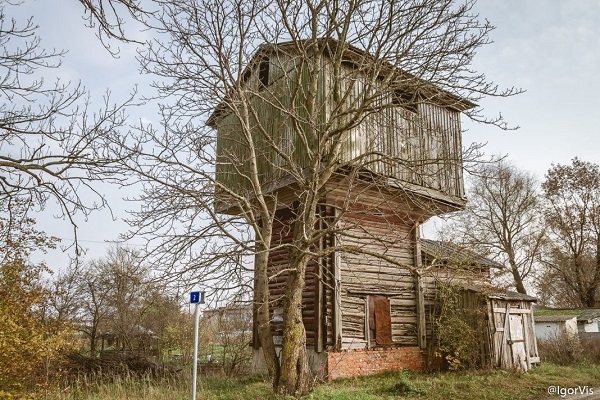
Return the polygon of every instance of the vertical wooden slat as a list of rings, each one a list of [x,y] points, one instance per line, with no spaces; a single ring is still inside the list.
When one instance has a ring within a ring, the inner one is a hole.
[[[341,350],[342,344],[342,327],[341,304],[341,283],[340,260],[340,256],[339,251],[335,251],[333,255],[334,290],[333,303],[333,337],[335,350]],[[332,245],[336,246],[337,239],[334,234],[332,238]],[[336,211],[337,210],[333,209],[333,217],[335,221]]]
[[[314,345],[315,351],[319,353],[323,351],[323,333],[326,328],[323,316],[323,306],[324,296],[323,291],[324,267],[324,263],[326,263],[326,257],[322,257],[317,263],[317,281],[315,285],[315,291],[316,289],[315,298],[315,343]],[[318,206],[319,220],[318,218],[319,229],[326,229],[326,209],[323,204],[319,204]],[[320,246],[321,253],[327,245],[325,236],[321,240]]]
[[[371,347],[370,344],[371,339],[370,334],[370,320],[369,316],[371,315],[371,310],[369,306],[370,301],[369,297],[371,296],[366,296],[365,299],[365,305],[364,303],[365,311],[365,316],[364,320],[365,328],[364,326],[365,333],[366,347],[369,348]]]
[[[529,329],[529,318],[532,318],[532,314],[522,314],[523,334],[526,362],[527,370],[531,370],[531,362],[529,344],[529,336],[531,333]],[[520,301],[521,308],[523,308],[524,302]]]
[[[426,347],[426,329],[425,306],[422,282],[420,272],[422,265],[420,238],[420,223],[415,221],[413,230],[414,266],[416,270],[414,274],[415,281],[416,301],[417,324],[418,338],[418,343],[420,348],[425,349]]]

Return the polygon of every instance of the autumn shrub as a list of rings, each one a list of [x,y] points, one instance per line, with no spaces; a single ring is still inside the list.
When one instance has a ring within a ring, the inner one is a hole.
[[[452,370],[481,367],[481,333],[484,328],[485,319],[483,314],[484,310],[476,308],[465,308],[462,303],[462,288],[448,284],[438,284],[437,301],[438,307],[434,321],[434,328],[433,357],[441,360],[441,368]]]
[[[544,339],[538,339],[538,351],[542,361],[550,362],[561,365],[569,365],[580,362],[584,359],[585,354],[580,340],[578,335],[561,331]]]
[[[0,399],[32,398],[33,394],[49,385],[51,376],[55,376],[54,366],[63,351],[69,347],[68,329],[48,322],[42,315],[44,290],[39,284],[39,272],[19,260],[0,264]]]
[[[585,359],[591,363],[600,364],[600,333],[587,333],[580,335],[580,342],[585,354]]]
[[[570,334],[562,331],[548,338],[538,340],[538,349],[542,361],[547,361],[561,365],[570,365],[579,363],[583,361],[596,364],[600,364],[600,334],[594,333]]]

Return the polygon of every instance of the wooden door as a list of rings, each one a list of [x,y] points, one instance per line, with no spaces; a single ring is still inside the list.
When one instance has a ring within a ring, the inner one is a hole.
[[[513,314],[511,313],[509,317],[509,345],[511,346],[512,354],[513,367],[518,369],[527,370],[527,356],[526,352],[523,322],[523,318],[522,314]]]

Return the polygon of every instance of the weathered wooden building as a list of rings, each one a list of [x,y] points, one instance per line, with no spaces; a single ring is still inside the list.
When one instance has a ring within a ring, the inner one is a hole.
[[[232,90],[211,116],[207,124],[217,130],[217,152],[215,205],[218,212],[229,214],[244,213],[240,198],[252,202],[258,179],[261,192],[268,194],[276,210],[271,250],[269,254],[271,328],[276,343],[281,342],[283,298],[291,245],[298,223],[296,211],[304,188],[300,182],[317,157],[337,166],[320,190],[321,201],[315,210],[319,234],[307,272],[302,313],[312,367],[330,378],[405,368],[422,368],[425,364],[426,343],[432,334],[431,307],[434,296],[431,275],[424,266],[419,231],[420,224],[433,216],[463,208],[466,201],[464,196],[460,113],[475,105],[419,78],[405,73],[357,48],[332,41],[321,41],[317,47],[290,43],[262,46],[241,74],[242,90]],[[260,360],[259,343],[255,336],[256,361]],[[250,172],[254,167],[259,174],[254,181]],[[467,274],[462,277],[468,281],[474,279]],[[306,100],[316,93],[312,102]]]

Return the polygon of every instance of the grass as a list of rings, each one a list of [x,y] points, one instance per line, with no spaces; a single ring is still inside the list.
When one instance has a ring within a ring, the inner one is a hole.
[[[501,400],[516,399],[538,399],[546,397],[549,386],[574,387],[579,385],[592,387],[600,382],[600,365],[580,364],[573,366],[559,366],[546,363],[527,373],[500,371],[483,371],[477,372],[465,371],[459,372],[426,374],[403,371],[376,376],[337,381],[331,384],[318,387],[309,395],[309,399],[343,400],[348,399],[374,400],[385,399],[406,399],[423,398],[436,400],[459,399],[497,399]]]
[[[312,392],[302,398],[304,400],[346,400],[425,399],[441,400],[454,399],[497,399],[501,400],[518,399],[538,399],[547,397],[547,388],[551,385],[564,387],[593,386],[600,382],[600,365],[583,363],[571,366],[561,366],[545,363],[528,373],[493,371],[438,373],[429,374],[403,371],[383,374],[375,376],[341,380],[317,386]],[[50,398],[60,400],[159,400],[182,400],[190,398],[191,385],[188,379],[164,379],[160,380],[124,378],[105,383],[79,384]],[[283,400],[285,397],[273,395],[267,381],[259,378],[237,379],[227,379],[223,377],[202,377],[199,381],[197,399],[236,400],[256,399],[267,400]]]

